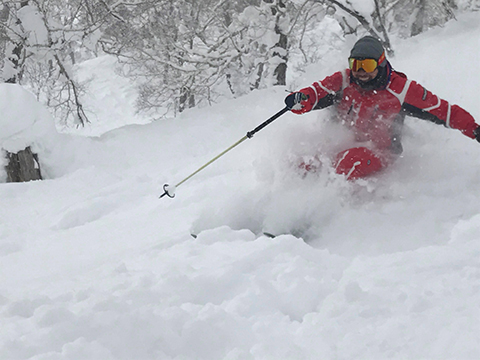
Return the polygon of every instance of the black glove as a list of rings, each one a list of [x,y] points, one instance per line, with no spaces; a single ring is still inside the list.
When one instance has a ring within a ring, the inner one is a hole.
[[[474,135],[476,140],[479,142],[480,142],[480,126],[476,128],[473,132]]]
[[[288,109],[292,109],[296,106],[295,105],[299,104],[303,101],[308,99],[307,95],[301,92],[294,92],[290,94],[285,98],[285,103],[288,108]]]

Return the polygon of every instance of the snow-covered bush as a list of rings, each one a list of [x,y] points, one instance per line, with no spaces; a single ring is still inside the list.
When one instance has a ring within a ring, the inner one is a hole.
[[[0,146],[3,152],[0,163],[2,170],[0,177],[4,181],[6,175],[3,168],[7,165],[6,154],[15,154],[29,147],[35,154],[47,148],[54,143],[57,132],[55,128],[53,119],[45,106],[39,103],[32,94],[18,84],[0,84]]]

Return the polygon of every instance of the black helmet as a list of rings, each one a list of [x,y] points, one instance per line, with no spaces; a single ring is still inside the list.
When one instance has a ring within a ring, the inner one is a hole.
[[[361,59],[369,58],[377,60],[378,66],[384,67],[386,64],[385,52],[383,47],[381,43],[377,38],[370,36],[365,36],[357,41],[353,47],[350,54],[350,58]]]

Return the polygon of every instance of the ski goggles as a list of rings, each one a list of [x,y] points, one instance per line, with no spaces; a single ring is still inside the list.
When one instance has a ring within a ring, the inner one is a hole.
[[[358,71],[361,69],[368,73],[375,71],[375,70],[385,59],[385,55],[383,52],[378,61],[374,59],[370,58],[361,59],[353,58],[349,58],[349,68],[354,71]]]

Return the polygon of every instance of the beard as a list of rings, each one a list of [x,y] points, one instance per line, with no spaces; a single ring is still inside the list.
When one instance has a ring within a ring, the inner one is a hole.
[[[356,78],[351,74],[351,81],[359,85],[362,89],[367,90],[372,90],[381,89],[385,88],[388,82],[389,67],[387,63],[388,66],[378,67],[378,72],[377,76],[373,79],[366,81],[361,80]]]

